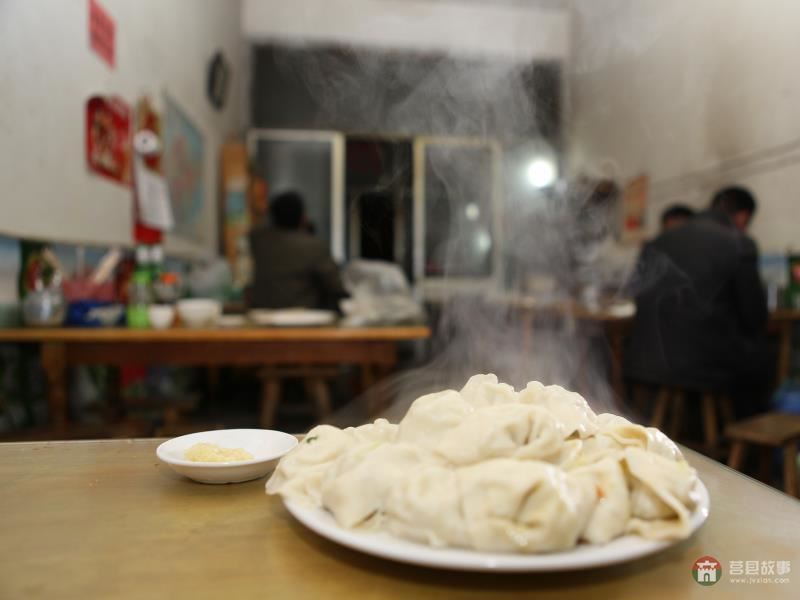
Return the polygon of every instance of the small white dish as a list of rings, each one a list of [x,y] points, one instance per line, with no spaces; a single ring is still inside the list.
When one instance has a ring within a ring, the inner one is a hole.
[[[294,448],[298,442],[294,436],[280,431],[257,429],[229,429],[194,433],[171,439],[159,445],[156,451],[158,458],[178,473],[201,483],[219,484],[243,482],[262,477],[274,468],[280,458]],[[191,447],[200,442],[215,444],[225,448],[235,449],[242,448],[255,457],[245,461],[219,462],[198,462],[186,460],[184,453]]]
[[[286,508],[302,524],[321,536],[341,545],[372,555],[400,562],[450,570],[500,572],[543,572],[587,569],[625,562],[646,556],[665,549],[682,541],[653,541],[634,535],[626,535],[603,545],[581,544],[570,550],[552,553],[538,554],[495,553],[455,548],[437,548],[394,537],[386,533],[374,533],[341,528],[328,510],[310,507],[296,501],[283,500]],[[710,501],[708,490],[699,480],[696,488],[698,504],[690,517],[690,528],[694,533],[705,521],[709,513]]]
[[[148,307],[148,315],[150,326],[155,329],[167,329],[173,324],[175,316],[175,308],[170,305],[152,305]]]
[[[222,305],[218,300],[199,298],[181,300],[177,302],[177,312],[183,324],[188,327],[195,328],[212,327],[216,325],[217,321],[222,313]]]
[[[255,324],[263,326],[292,327],[309,327],[329,325],[334,323],[336,319],[336,313],[332,311],[309,309],[293,309],[265,310],[258,309],[249,311],[248,315]]]

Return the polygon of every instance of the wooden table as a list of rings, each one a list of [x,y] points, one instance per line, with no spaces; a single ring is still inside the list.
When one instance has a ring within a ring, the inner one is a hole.
[[[54,328],[50,329],[0,329],[0,342],[37,343],[41,344],[41,362],[47,379],[49,414],[52,425],[58,428],[65,427],[68,422],[67,389],[67,369],[71,366],[85,364],[123,365],[128,364],[149,364],[210,366],[243,365],[267,366],[291,364],[298,365],[323,365],[356,364],[361,366],[367,375],[365,384],[396,367],[397,358],[397,342],[430,338],[430,329],[424,326],[354,328],[334,327],[312,328],[171,329],[162,330]]]
[[[652,557],[622,565],[574,573],[502,575],[446,572],[392,563],[345,549],[314,535],[292,519],[277,498],[264,495],[264,480],[225,486],[197,485],[173,473],[154,456],[158,440],[116,440],[112,441],[0,444],[0,598],[166,598],[297,599],[352,598],[444,599],[463,598],[555,598],[559,600],[619,598],[797,598],[800,585],[800,502],[692,452],[686,454],[711,492],[710,519],[693,538]],[[730,560],[791,561],[790,584],[732,584],[727,573]],[[695,559],[711,554],[723,563],[724,578],[710,589],[694,583],[690,570]]]
[[[608,312],[588,310],[579,303],[572,301],[552,306],[537,306],[528,299],[522,298],[503,299],[509,306],[521,311],[523,325],[528,333],[528,346],[532,345],[530,340],[536,318],[550,319],[554,317],[572,319],[578,322],[592,325],[605,334],[608,341],[610,354],[610,378],[613,389],[619,398],[624,397],[624,375],[622,369],[624,353],[625,339],[629,334],[634,320],[634,316],[619,316]],[[791,376],[791,357],[794,325],[800,321],[800,310],[783,308],[773,311],[769,314],[768,325],[768,333],[778,338],[778,353],[775,374],[777,387]]]
[[[604,335],[608,343],[609,357],[609,377],[612,388],[618,398],[625,398],[625,389],[623,365],[625,338],[629,334],[633,321],[633,316],[621,316],[605,310],[590,310],[577,301],[568,301],[545,305],[539,305],[530,298],[515,296],[511,296],[500,299],[506,306],[519,312],[524,333],[523,342],[523,352],[533,353],[534,333],[538,321],[551,322],[555,319],[564,320],[587,325],[593,329],[593,335]],[[590,351],[587,345],[584,351],[587,356]],[[586,357],[579,357],[579,365]]]

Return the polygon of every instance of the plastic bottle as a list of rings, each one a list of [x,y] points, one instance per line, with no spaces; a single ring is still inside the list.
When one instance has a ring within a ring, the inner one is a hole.
[[[148,247],[139,245],[136,250],[136,269],[131,278],[128,293],[128,302],[126,314],[128,327],[141,329],[149,327],[148,308],[152,301],[152,275],[150,265]]]

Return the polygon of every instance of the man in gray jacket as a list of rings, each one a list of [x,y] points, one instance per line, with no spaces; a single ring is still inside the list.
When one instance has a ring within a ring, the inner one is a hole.
[[[301,307],[337,309],[339,300],[347,295],[342,284],[338,268],[325,244],[319,239],[308,233],[303,198],[295,192],[286,192],[272,199],[269,208],[270,224],[256,228],[250,234],[250,246],[254,267],[254,277],[249,300],[251,307],[271,309]]]
[[[746,189],[734,187],[721,190],[713,198],[711,209],[694,217],[681,227],[665,231],[643,248],[635,284],[637,312],[625,362],[626,374],[633,380],[703,390],[729,390],[734,392],[764,387],[768,366],[764,340],[767,317],[766,297],[758,272],[758,251],[755,242],[744,233],[756,209],[755,200]],[[757,406],[742,407],[742,413],[752,412]],[[750,395],[753,405],[757,399]]]

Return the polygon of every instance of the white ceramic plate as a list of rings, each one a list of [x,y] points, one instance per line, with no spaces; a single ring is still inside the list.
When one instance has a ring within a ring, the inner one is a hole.
[[[247,318],[243,315],[233,314],[228,315],[221,315],[217,322],[217,326],[225,328],[232,328],[245,327],[247,324]]]
[[[336,313],[330,311],[306,309],[286,309],[284,310],[253,310],[249,312],[249,316],[252,321],[258,325],[267,326],[298,327],[307,327],[328,325],[334,323],[336,319]]]
[[[462,549],[436,548],[396,538],[385,533],[373,533],[348,530],[340,527],[329,512],[320,508],[310,508],[296,502],[284,501],[285,506],[294,517],[304,525],[321,536],[347,547],[386,559],[429,567],[465,571],[516,572],[537,572],[587,569],[629,561],[660,551],[675,543],[654,541],[631,535],[618,538],[604,545],[580,545],[569,551],[545,554],[522,554],[490,553]],[[702,482],[698,482],[697,493],[700,502],[690,518],[692,532],[696,531],[705,521],[708,515],[710,502],[708,492]]]
[[[257,429],[230,429],[194,433],[171,439],[158,446],[156,453],[159,459],[180,474],[202,483],[218,484],[242,482],[262,477],[274,468],[280,458],[296,446],[298,442],[294,436],[280,431]],[[225,462],[197,462],[186,460],[184,454],[190,447],[201,442],[216,444],[225,448],[242,448],[254,456],[252,460]]]

